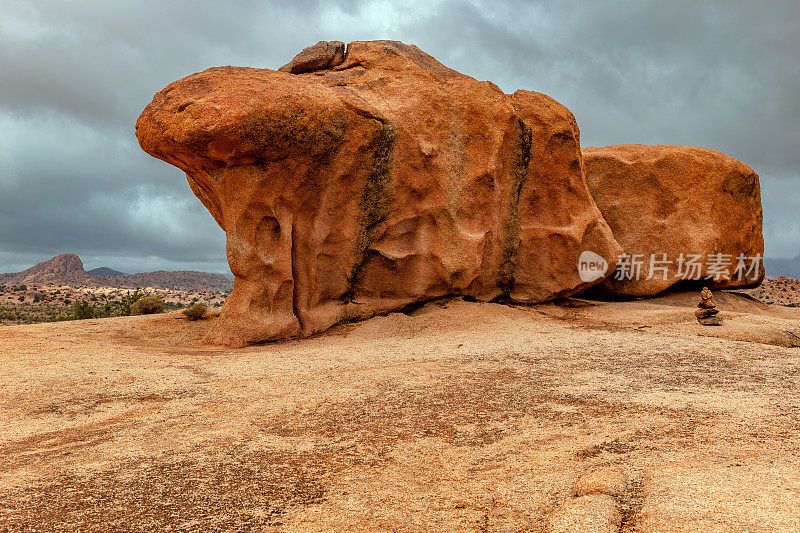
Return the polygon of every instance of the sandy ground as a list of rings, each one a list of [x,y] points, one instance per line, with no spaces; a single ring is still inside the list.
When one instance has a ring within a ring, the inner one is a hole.
[[[800,348],[800,309],[772,308],[733,294],[716,294],[726,325],[703,328],[693,318],[696,295],[675,295],[655,301],[599,304],[577,300],[524,308],[450,300],[431,303],[407,315],[399,313],[339,327],[319,337],[236,350],[204,348],[198,341],[214,319],[191,323],[173,314],[0,328],[0,530],[61,531],[92,530],[227,531],[365,531],[793,531],[800,531]],[[616,491],[583,496],[586,476],[605,475],[627,477]]]

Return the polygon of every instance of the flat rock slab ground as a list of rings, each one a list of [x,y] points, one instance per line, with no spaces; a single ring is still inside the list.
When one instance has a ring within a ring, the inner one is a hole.
[[[710,329],[699,325],[693,315],[696,293],[643,302],[597,304],[575,300],[527,308],[449,300],[431,303],[408,314],[394,314],[339,327],[319,337],[236,350],[205,348],[198,342],[215,318],[191,324],[176,314],[0,328],[0,530],[62,531],[87,530],[239,530],[545,531],[587,502],[607,513],[603,527],[628,531],[800,531],[800,348],[800,310],[770,308],[733,294],[716,294],[726,325]],[[628,478],[622,494],[576,496],[577,480],[602,468]]]

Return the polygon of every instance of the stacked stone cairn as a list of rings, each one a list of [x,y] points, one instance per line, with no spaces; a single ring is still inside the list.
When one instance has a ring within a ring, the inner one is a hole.
[[[707,287],[703,287],[701,294],[701,299],[698,304],[698,308],[695,312],[698,322],[703,325],[712,326],[718,326],[723,324],[722,318],[718,315],[719,311],[716,307],[712,292]]]

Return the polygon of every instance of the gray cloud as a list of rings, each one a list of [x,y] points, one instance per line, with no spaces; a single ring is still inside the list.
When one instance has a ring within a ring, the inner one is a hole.
[[[717,149],[749,163],[763,178],[767,253],[775,257],[800,254],[800,226],[788,192],[800,192],[800,98],[800,65],[795,56],[800,46],[800,7],[793,1],[752,2],[624,1],[592,2],[536,1],[412,2],[369,1],[239,2],[39,0],[35,2],[5,1],[0,33],[0,271],[15,271],[63,251],[75,251],[91,266],[103,264],[126,271],[185,267],[225,272],[224,235],[190,191],[180,171],[147,156],[137,147],[132,125],[153,94],[169,82],[212,65],[234,64],[276,68],[305,46],[320,40],[395,39],[417,44],[449,66],[480,79],[490,79],[507,91],[524,88],[547,93],[571,108],[580,123],[584,146],[634,142],[699,145]]]

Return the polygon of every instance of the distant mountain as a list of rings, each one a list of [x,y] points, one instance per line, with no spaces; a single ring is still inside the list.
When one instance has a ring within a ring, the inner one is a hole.
[[[234,282],[221,274],[190,271],[159,271],[126,275],[106,267],[95,269],[89,272],[85,271],[81,260],[77,255],[69,253],[59,255],[19,273],[0,274],[0,285],[19,286],[51,283],[78,286],[97,286],[134,289],[138,287],[145,288],[150,287],[177,290],[197,291],[201,290],[226,292],[232,290]],[[110,272],[113,274],[98,274],[98,271]]]
[[[227,292],[233,289],[233,282],[221,274],[192,271],[163,271],[158,271],[118,276],[96,276],[103,286],[123,288],[150,287],[177,290],[202,290]]]
[[[95,275],[112,276],[119,276],[126,275],[125,273],[112,269],[108,267],[100,267],[93,269],[89,270],[88,273]]]
[[[77,255],[69,253],[55,256],[49,260],[36,265],[19,273],[11,274],[9,279],[4,280],[4,284],[13,285],[54,283],[85,284],[91,280],[91,274],[85,271],[81,260]]]
[[[766,275],[771,278],[776,278],[782,275],[796,279],[800,279],[800,256],[798,256],[793,259],[779,258],[771,259],[767,257],[764,261]]]

